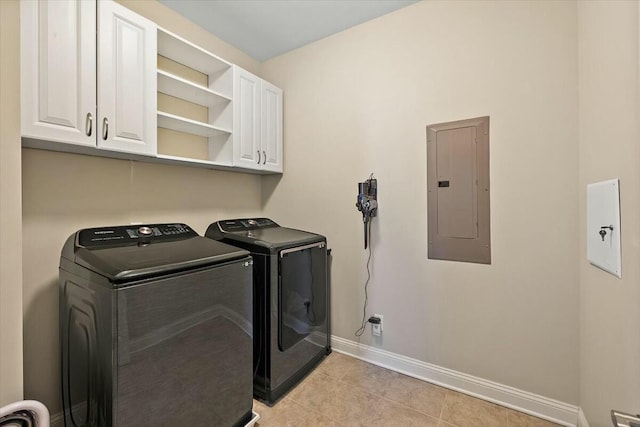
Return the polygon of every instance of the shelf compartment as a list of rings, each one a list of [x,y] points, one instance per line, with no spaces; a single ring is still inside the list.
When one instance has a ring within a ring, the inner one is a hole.
[[[208,137],[229,136],[232,132],[226,129],[178,116],[160,111],[158,111],[157,114],[158,121],[157,126],[163,128],[171,129],[177,131],[201,136]]]
[[[187,80],[162,70],[157,70],[158,91],[165,94],[178,98],[186,100],[193,103],[205,106],[210,108],[215,106],[229,103],[231,99],[224,95],[207,88],[191,82]]]
[[[158,54],[159,54],[196,70],[209,75],[214,75],[230,68],[231,64],[215,55],[175,34],[158,27],[157,38]]]

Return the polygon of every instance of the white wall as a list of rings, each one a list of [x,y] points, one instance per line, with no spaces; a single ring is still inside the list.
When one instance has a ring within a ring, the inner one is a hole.
[[[16,41],[19,37],[19,2],[14,0],[0,1],[0,92],[0,279],[0,406],[21,399],[23,395],[22,331],[22,274],[21,241],[20,143],[19,90],[20,86],[19,45]]]
[[[24,396],[44,402],[53,415],[61,411],[58,318],[58,267],[60,251],[67,237],[80,228],[136,222],[186,222],[202,235],[210,223],[218,219],[261,215],[261,176],[193,168],[153,164],[27,149],[22,149],[22,227],[24,275],[23,293],[24,329]],[[122,1],[122,3],[170,30],[191,40],[231,61],[242,63],[246,68],[254,70],[260,65],[243,53],[232,48],[157,2]],[[18,156],[13,163],[19,177],[9,185],[20,195],[20,161]],[[17,100],[6,102],[3,91],[2,105],[19,112]],[[14,140],[19,154],[19,137]],[[12,207],[19,210],[19,200]],[[14,232],[20,234],[19,223]],[[19,247],[14,254],[19,258]],[[16,130],[19,134],[19,117]]]
[[[578,3],[579,43],[579,87],[580,235],[580,403],[592,427],[610,427],[609,410],[617,409],[635,414],[640,412],[640,273],[640,156],[638,62],[638,1],[591,1]],[[585,230],[585,184],[612,178],[620,178],[622,245],[622,281],[590,265],[586,259]]]
[[[385,315],[384,340],[374,343],[368,330],[361,341],[401,354],[570,403],[578,404],[578,261],[577,40],[576,3],[570,2],[492,2],[461,1],[455,2],[421,2],[263,63],[262,76],[283,88],[285,95],[285,175],[263,179],[264,214],[285,224],[326,234],[334,251],[332,303],[333,334],[352,340],[361,320],[366,275],[360,214],[354,209],[357,185],[373,171],[378,179],[380,209],[373,227],[373,276],[369,289],[369,312]],[[489,266],[426,260],[426,125],[485,115],[491,116],[491,200],[493,265]]]

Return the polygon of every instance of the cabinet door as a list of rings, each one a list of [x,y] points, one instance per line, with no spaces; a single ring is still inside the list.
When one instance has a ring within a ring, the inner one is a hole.
[[[253,169],[262,169],[262,156],[260,144],[260,129],[261,121],[260,114],[261,104],[260,100],[262,79],[234,65],[233,118],[233,132],[234,166],[238,166]]]
[[[283,145],[282,130],[283,121],[282,116],[282,90],[268,82],[262,80],[262,92],[261,133],[262,159],[263,169],[275,172],[283,172],[282,149]]]
[[[22,136],[69,143],[96,146],[96,120],[96,3],[89,1],[21,1],[21,65],[22,69],[21,84],[22,103],[21,112]]]
[[[155,24],[113,1],[98,1],[98,28],[99,32],[98,49],[98,130],[98,147],[113,150],[146,154],[156,154],[157,115],[156,69],[157,29]]]

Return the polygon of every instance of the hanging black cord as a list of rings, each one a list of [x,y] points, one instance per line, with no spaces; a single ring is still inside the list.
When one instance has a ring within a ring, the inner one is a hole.
[[[363,310],[363,314],[361,327],[355,332],[355,336],[359,337],[364,333],[366,326],[367,320],[366,314],[366,310],[368,299],[368,285],[370,281],[371,275],[370,271],[370,267],[369,267],[372,255],[372,248],[371,241],[369,241],[368,250],[369,248],[369,254],[366,266],[367,270],[367,279],[365,283],[364,289],[365,293],[365,300]],[[371,221],[369,219],[367,232],[370,236]]]

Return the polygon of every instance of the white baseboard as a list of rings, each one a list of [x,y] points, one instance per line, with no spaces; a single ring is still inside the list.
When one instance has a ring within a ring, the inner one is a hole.
[[[584,413],[580,407],[578,415],[578,420],[577,427],[589,427],[589,424]]]
[[[588,427],[588,424],[578,424],[578,416],[581,412],[579,407],[476,377],[434,365],[418,360],[335,336],[331,336],[331,345],[334,350],[391,370],[479,398],[535,416],[568,427]]]

